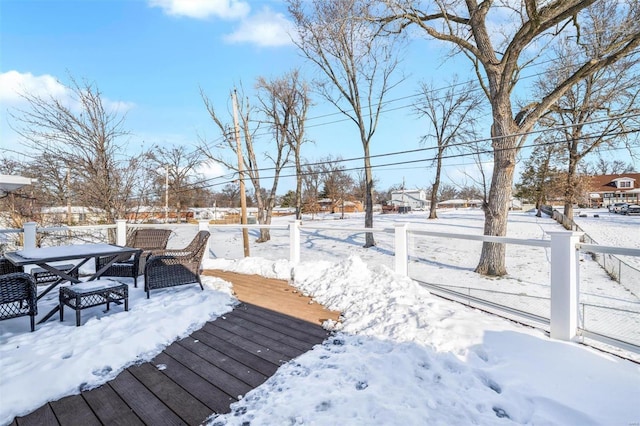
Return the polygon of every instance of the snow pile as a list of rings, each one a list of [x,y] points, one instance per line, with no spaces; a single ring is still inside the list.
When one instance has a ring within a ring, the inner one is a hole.
[[[233,413],[212,417],[210,425],[337,424],[361,425],[474,424],[485,425],[508,424],[590,425],[627,424],[640,415],[637,403],[640,398],[640,368],[635,364],[573,344],[549,340],[543,333],[434,297],[409,279],[395,275],[385,267],[368,267],[358,257],[351,257],[339,263],[319,262],[301,264],[294,269],[295,285],[329,308],[341,310],[344,316],[342,331],[326,342],[280,368],[274,377],[232,406]],[[233,267],[238,273],[243,271],[237,262]]]

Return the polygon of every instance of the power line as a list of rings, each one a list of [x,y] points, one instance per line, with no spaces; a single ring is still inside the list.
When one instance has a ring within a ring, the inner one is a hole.
[[[442,159],[448,159],[468,157],[494,153],[496,151],[501,151],[518,150],[543,145],[552,145],[566,143],[565,139],[545,142],[534,142],[530,144],[523,145],[510,148],[502,148],[498,149],[492,148],[470,152],[464,152],[456,154],[450,154],[442,156]],[[437,160],[437,156],[424,158],[370,165],[372,169],[395,166],[420,163],[428,163]],[[383,158],[394,155],[406,154],[435,149],[435,147],[429,147],[413,150],[409,150],[387,154],[381,154],[369,157],[372,158]],[[364,170],[364,166],[359,166],[323,172],[319,171],[308,172],[304,172],[300,175],[308,175],[328,173],[337,171],[342,172],[359,171]],[[518,136],[522,136],[575,126],[575,125],[557,126],[552,129],[546,129],[505,136],[505,137]],[[317,163],[305,164],[305,166],[310,165],[322,165],[340,163],[365,158],[359,157],[345,160],[326,161]],[[625,131],[618,132],[610,136],[618,136],[639,133],[640,129],[633,129]],[[496,138],[485,138],[463,143],[465,145],[470,145],[491,140]],[[208,188],[233,183],[236,179],[207,186],[203,188]],[[296,177],[298,174],[279,174],[278,178]],[[590,139],[594,136],[590,134],[577,139],[580,140],[586,140]],[[258,172],[265,171],[276,170],[273,168],[268,168],[264,169],[257,169]],[[261,176],[260,179],[271,179],[276,177],[274,176]],[[640,113],[636,114],[630,114],[628,117],[640,116]],[[607,121],[605,120],[596,120],[595,122]],[[185,192],[191,190],[184,188]]]

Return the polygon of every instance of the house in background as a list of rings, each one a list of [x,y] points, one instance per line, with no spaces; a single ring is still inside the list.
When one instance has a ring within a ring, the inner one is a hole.
[[[591,207],[605,207],[618,202],[626,202],[632,204],[638,204],[640,197],[640,173],[624,173],[626,174],[606,175],[592,176],[588,182],[588,198]]]
[[[317,202],[320,212],[332,213],[354,213],[363,212],[364,210],[361,202],[357,201],[351,201],[339,199],[337,200],[333,200],[329,198],[325,198],[323,199],[319,199]]]
[[[484,200],[478,199],[452,199],[438,202],[437,207],[440,208],[481,208]]]
[[[431,202],[426,197],[426,193],[424,190],[414,189],[412,190],[397,190],[391,191],[391,203],[393,206],[398,208],[403,207],[409,207],[409,210],[420,210],[428,208]]]
[[[45,226],[63,224],[84,225],[105,223],[107,216],[103,209],[90,207],[78,206],[56,206],[52,207],[43,207],[40,211],[40,223]]]

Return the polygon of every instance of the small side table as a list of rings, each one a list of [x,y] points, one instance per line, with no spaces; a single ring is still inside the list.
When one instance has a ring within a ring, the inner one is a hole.
[[[112,280],[102,279],[77,284],[60,288],[59,297],[59,303],[60,321],[63,321],[64,315],[64,305],[68,306],[76,311],[76,326],[80,326],[81,318],[81,310],[99,305],[106,304],[108,310],[111,302],[119,303],[124,300],[124,310],[128,312],[128,285]]]

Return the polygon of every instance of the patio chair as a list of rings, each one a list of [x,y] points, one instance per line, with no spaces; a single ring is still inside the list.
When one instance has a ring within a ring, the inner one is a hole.
[[[8,260],[3,257],[0,257],[0,275],[3,275],[11,273],[20,272],[24,272],[24,268],[21,266],[17,266],[12,263]]]
[[[22,272],[17,272],[0,275],[0,320],[9,319],[24,316],[30,316],[30,324],[32,333],[35,329],[35,317],[37,314],[37,292],[35,279],[29,274]]]
[[[137,277],[144,273],[145,262],[148,256],[154,253],[158,250],[165,250],[172,231],[167,229],[149,229],[143,228],[134,230],[127,238],[125,246],[144,250],[142,252],[130,258],[119,259],[114,263],[103,273],[99,276],[126,277],[130,277],[134,279],[134,287],[137,287]],[[112,259],[112,257],[100,257],[96,259],[96,272]]]
[[[199,231],[189,245],[182,249],[175,249],[156,251],[147,259],[144,275],[145,279],[145,290],[149,299],[150,295],[150,290],[182,285],[198,283],[203,290],[203,287],[199,275],[201,268],[201,263],[204,253],[207,248],[207,244],[210,233],[207,231]]]

